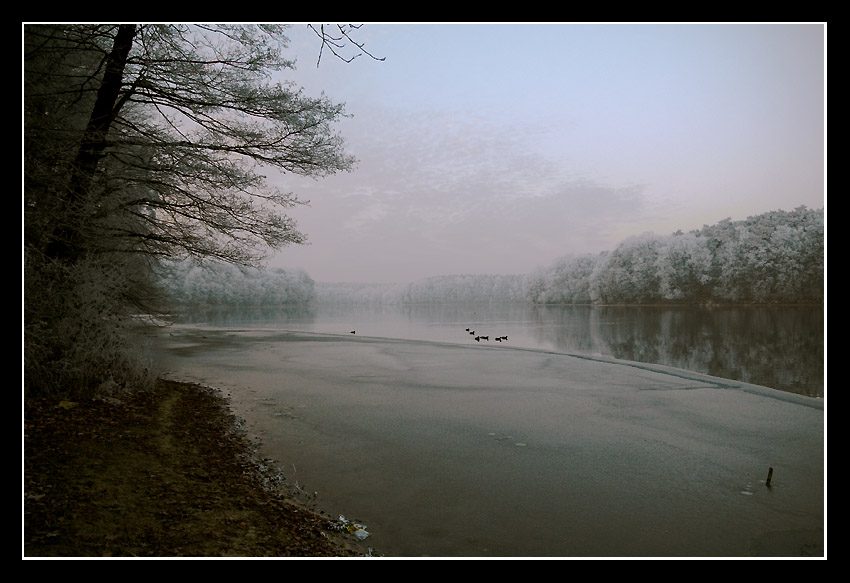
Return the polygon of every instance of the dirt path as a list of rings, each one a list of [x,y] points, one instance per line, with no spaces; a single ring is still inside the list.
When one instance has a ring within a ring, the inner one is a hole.
[[[370,552],[366,543],[357,543],[339,529],[339,525],[287,497],[288,489],[275,482],[260,463],[223,400],[213,392],[200,386],[162,381],[155,391],[118,402],[94,401],[61,406],[54,401],[27,403],[24,412],[24,508],[23,557],[162,557],[361,556]]]

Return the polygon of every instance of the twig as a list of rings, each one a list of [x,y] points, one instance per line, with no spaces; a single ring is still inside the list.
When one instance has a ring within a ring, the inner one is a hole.
[[[320,64],[325,45],[337,57],[347,63],[351,62],[356,58],[365,54],[375,60],[384,61],[385,57],[378,58],[371,54],[364,47],[366,43],[359,43],[350,36],[350,31],[359,29],[363,25],[355,25],[351,24],[345,25],[335,25],[340,32],[340,36],[332,36],[326,32],[324,24],[319,25],[319,31],[312,24],[308,24],[308,26],[322,41],[317,62],[317,68]],[[357,47],[362,52],[347,58],[340,54],[336,49],[343,49],[348,42]]]

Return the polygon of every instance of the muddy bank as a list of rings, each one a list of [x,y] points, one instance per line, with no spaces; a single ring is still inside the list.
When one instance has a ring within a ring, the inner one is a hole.
[[[96,400],[73,403],[41,401],[27,402],[24,413],[24,468],[23,557],[355,557],[369,552],[367,547],[356,543],[328,517],[313,512],[288,497],[289,491],[276,486],[251,445],[240,433],[227,403],[212,390],[194,385],[162,381],[155,391],[108,401]]]

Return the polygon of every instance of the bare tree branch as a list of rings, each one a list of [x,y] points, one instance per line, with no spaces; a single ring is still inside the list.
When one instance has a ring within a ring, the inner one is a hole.
[[[312,24],[308,24],[308,28],[312,30],[319,38],[321,42],[317,64],[319,68],[324,48],[327,47],[331,51],[333,55],[347,63],[351,62],[356,58],[365,54],[377,61],[384,61],[385,57],[378,58],[365,49],[365,43],[360,43],[354,40],[351,36],[351,31],[360,29],[363,25],[355,25],[351,24],[343,25],[337,24],[336,27],[340,35],[334,35],[326,31],[325,24],[320,24],[318,30]],[[361,52],[348,57],[342,55],[341,52],[349,44],[354,45]]]

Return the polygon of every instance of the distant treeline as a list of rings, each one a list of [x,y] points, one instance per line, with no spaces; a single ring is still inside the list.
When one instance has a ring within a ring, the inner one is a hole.
[[[727,220],[686,233],[680,231],[666,237],[648,233],[624,240],[613,251],[564,257],[533,273],[521,275],[451,275],[431,277],[408,284],[388,285],[341,284],[317,284],[317,300],[330,303],[423,303],[477,301],[522,301],[543,304],[640,304],[663,303],[703,304],[758,303],[818,303],[824,300],[824,209],[814,210],[800,207],[792,211],[774,211],[739,221]]]
[[[824,209],[814,210],[800,207],[790,212],[779,210],[737,221],[727,220],[686,233],[678,232],[668,236],[659,236],[649,233],[627,239],[610,252],[564,258],[528,277],[527,299],[536,303],[600,304],[667,303],[815,303],[824,301]]]
[[[727,220],[686,233],[680,231],[667,236],[647,233],[624,240],[611,252],[567,256],[529,275],[443,275],[401,284],[316,283],[302,270],[240,268],[229,264],[209,264],[203,267],[193,263],[173,263],[163,280],[166,290],[182,303],[198,305],[276,305],[311,302],[322,303],[401,304],[451,302],[528,302],[546,304],[643,304],[818,303],[824,300],[824,209],[813,210],[801,206],[793,211],[774,211],[739,221]]]
[[[406,304],[427,303],[527,301],[526,275],[475,275],[465,274],[436,276],[405,284],[316,283],[317,302],[324,303],[374,304]]]
[[[173,302],[194,307],[247,306],[272,306],[307,303],[315,298],[315,283],[305,271],[297,269],[291,270],[279,268],[267,269],[239,266],[230,263],[209,261],[201,263],[194,261],[167,262],[161,269],[161,287]]]

